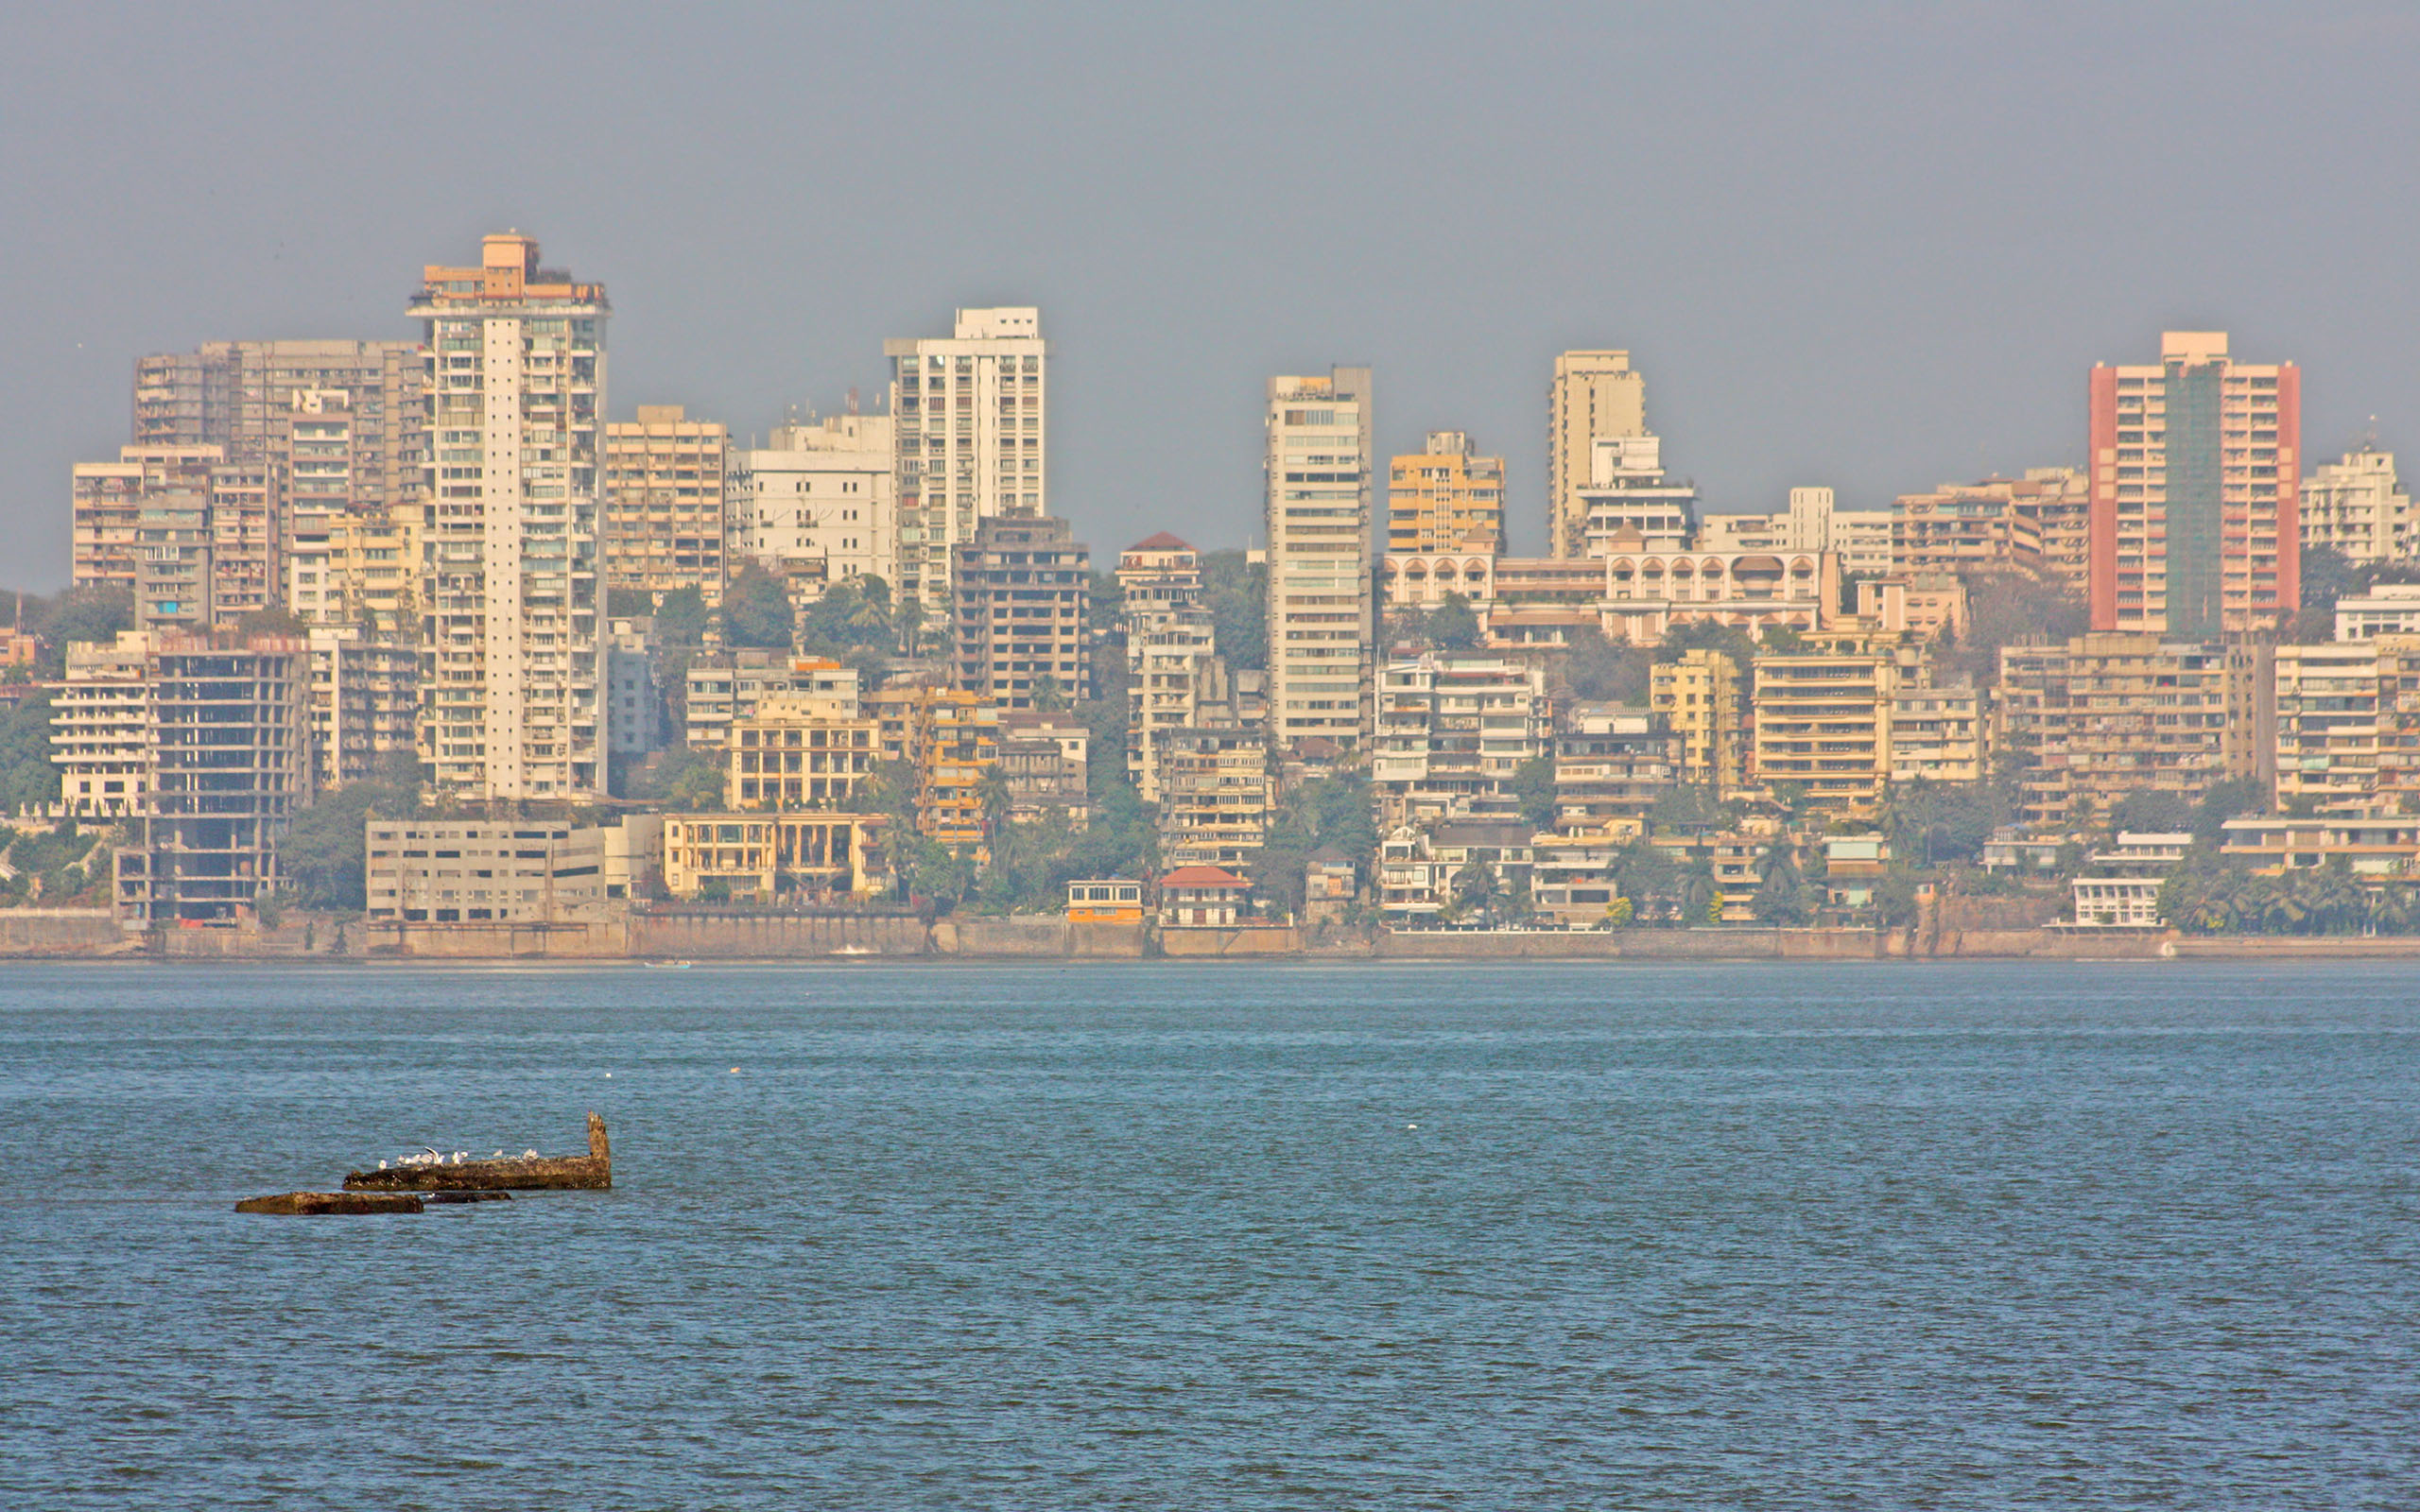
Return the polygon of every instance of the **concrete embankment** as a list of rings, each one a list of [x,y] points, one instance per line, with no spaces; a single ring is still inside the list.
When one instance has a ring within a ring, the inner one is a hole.
[[[564,961],[815,961],[934,959],[1078,961],[1271,958],[1504,961],[1515,960],[1787,961],[2082,959],[2278,960],[2420,959],[2420,936],[2186,936],[2165,930],[2043,927],[2016,909],[1950,910],[1910,930],[1858,928],[1788,929],[1743,925],[1583,931],[1350,931],[1325,925],[1157,928],[1139,923],[1076,923],[1056,916],[949,916],[928,922],[908,912],[756,913],[746,909],[652,909],[617,914],[589,922],[548,925],[493,923],[393,924],[290,913],[275,928],[182,929],[129,935],[106,910],[0,910],[0,959],[339,960]]]

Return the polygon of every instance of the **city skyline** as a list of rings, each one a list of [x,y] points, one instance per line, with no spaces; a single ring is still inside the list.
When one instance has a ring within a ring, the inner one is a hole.
[[[2078,32],[2061,12],[2006,19],[1854,13],[1822,27],[1770,11],[1599,21],[1557,48],[1542,17],[1372,27],[1357,11],[1309,20],[1290,49],[1181,23],[829,24],[828,57],[879,70],[914,51],[931,86],[899,129],[878,85],[835,77],[810,146],[769,146],[736,109],[779,46],[713,52],[739,78],[708,95],[705,39],[649,39],[666,112],[603,112],[596,153],[547,176],[517,137],[480,166],[436,176],[397,146],[430,69],[383,43],[395,23],[342,16],[259,60],[204,26],[103,13],[29,36],[9,73],[19,164],[0,185],[9,272],[47,297],[16,314],[2,391],[21,423],[0,441],[0,536],[27,589],[65,582],[65,533],[56,507],[70,464],[114,454],[136,359],[216,340],[406,338],[398,295],[431,250],[518,225],[617,291],[615,420],[667,403],[760,438],[796,404],[837,413],[849,387],[880,392],[883,341],[932,330],[937,309],[1039,305],[1055,350],[1050,510],[1106,545],[1183,518],[1204,548],[1245,544],[1260,514],[1254,405],[1267,374],[1366,361],[1388,388],[1374,444],[1382,456],[1416,451],[1429,430],[1466,430],[1507,456],[1510,546],[1544,549],[1546,384],[1556,352],[1625,349],[1648,379],[1649,423],[1712,511],[1776,508],[1790,486],[1833,486],[1846,507],[1986,473],[2083,460],[2082,372],[2145,350],[2164,329],[2228,329],[2241,349],[2308,372],[2307,450],[2330,458],[2372,421],[2392,449],[2420,399],[2410,351],[2420,306],[2393,272],[2410,212],[2368,186],[2412,128],[2411,108],[2382,88],[2420,47],[2406,17],[2352,7],[2217,22],[2182,39],[2143,10]],[[1148,98],[1100,67],[1050,91],[986,94],[977,70],[1000,48],[1035,66],[1050,43],[1095,65],[1182,43],[1201,65],[1124,146],[1104,129]],[[2211,91],[2308,91],[2224,163],[2137,82],[2152,64]],[[106,119],[64,89],[64,55],[95,49],[158,84]],[[1380,214],[1419,182],[1460,178],[1495,211],[1440,231]],[[240,146],[250,166],[161,236],[165,179]],[[631,19],[613,12],[556,45],[609,67],[608,102],[632,89]],[[1474,106],[1448,116],[1395,95],[1380,76],[1451,63],[1468,73]],[[254,112],[338,98],[314,61],[343,59],[346,102],[320,134],[269,131]],[[738,245],[686,232],[706,194],[749,188],[756,219]],[[890,238],[929,180],[982,234]],[[1252,168],[1274,140],[1322,142],[1321,180],[1262,184]],[[2134,188],[2096,187],[2072,166],[2098,138],[2126,139]],[[2240,171],[2293,184],[2273,217],[2235,215]],[[678,150],[700,165],[687,180],[654,172],[644,203],[608,186]],[[563,87],[540,83],[505,95],[508,121],[537,120]],[[1322,98],[1307,82],[1318,57],[1369,60]],[[180,125],[164,167],[129,134]],[[504,53],[541,24],[504,17],[486,32]],[[185,120],[203,77],[233,109]],[[1247,107],[1285,96],[1299,105],[1282,131]],[[1059,148],[1002,175],[1020,139]],[[1645,53],[1669,67],[1618,70],[1589,61]]]

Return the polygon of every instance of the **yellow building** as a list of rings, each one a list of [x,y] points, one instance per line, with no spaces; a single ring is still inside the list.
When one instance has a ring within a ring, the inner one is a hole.
[[[720,422],[687,420],[683,405],[640,405],[634,420],[607,425],[602,557],[607,588],[659,593],[697,586],[709,605],[719,604],[725,581],[726,482],[730,449],[729,430]]]
[[[1399,554],[1465,551],[1496,552],[1503,541],[1504,458],[1473,454],[1467,434],[1460,431],[1429,432],[1424,453],[1395,456],[1391,463],[1389,552]]]
[[[1893,774],[1891,727],[1897,669],[1893,657],[1857,647],[1853,641],[1840,649],[1757,657],[1754,662],[1754,778],[1769,790],[1780,783],[1797,784],[1817,808],[1839,810],[1871,805]]]
[[[1714,786],[1719,796],[1726,796],[1743,784],[1742,760],[1747,736],[1738,696],[1739,671],[1735,661],[1720,652],[1703,648],[1686,651],[1678,662],[1655,664],[1651,674],[1651,706],[1682,743],[1680,780],[1685,783]]]
[[[765,699],[752,716],[734,720],[729,732],[726,792],[740,809],[786,809],[846,806],[872,777],[880,729],[874,718],[854,716],[836,701],[776,696]]]
[[[294,510],[287,522],[287,608],[300,619],[312,626],[369,626],[379,633],[410,639],[418,636],[418,585],[424,533],[425,505],[414,502],[357,510]]]
[[[734,902],[766,902],[838,897],[870,898],[886,889],[892,880],[884,833],[889,819],[877,815],[816,813],[769,815],[734,813],[664,816],[664,878],[668,892],[686,901],[709,895]]]
[[[1144,916],[1141,882],[1130,879],[1081,879],[1068,883],[1065,919],[1074,923],[1140,923]]]

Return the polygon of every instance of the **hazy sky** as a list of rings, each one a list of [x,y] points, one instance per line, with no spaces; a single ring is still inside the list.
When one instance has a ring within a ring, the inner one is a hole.
[[[2375,417],[2388,445],[2419,433],[2420,8],[2382,4],[2036,4],[1059,7],[6,7],[0,17],[0,582],[46,589],[66,581],[69,467],[125,441],[134,357],[226,337],[410,335],[403,308],[424,262],[473,262],[480,233],[512,225],[541,237],[546,261],[610,288],[612,413],[666,401],[759,433],[794,403],[834,409],[851,384],[880,394],[884,337],[946,333],[954,306],[1036,302],[1053,347],[1050,498],[1101,554],[1166,526],[1205,546],[1241,544],[1258,529],[1261,384],[1268,373],[1374,364],[1382,454],[1450,426],[1510,456],[1513,544],[1542,547],[1546,376],[1559,349],[1621,345],[1647,374],[1650,423],[1714,507],[1775,507],[1791,484],[1830,483],[1854,504],[1988,471],[2081,459],[2087,366],[2152,357],[2163,326],[2225,327],[2247,357],[2305,364],[2307,450],[2332,455]]]

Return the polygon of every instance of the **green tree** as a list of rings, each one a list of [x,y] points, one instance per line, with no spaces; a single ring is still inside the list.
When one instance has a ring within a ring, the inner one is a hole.
[[[1706,620],[1691,620],[1672,627],[1665,635],[1654,652],[1653,661],[1658,663],[1678,662],[1690,650],[1703,649],[1717,651],[1729,658],[1744,676],[1760,649],[1744,629]]]
[[[53,762],[51,724],[52,696],[48,689],[35,689],[12,709],[0,712],[0,813],[20,814],[32,807],[58,802],[61,793],[60,773]]]
[[[1503,900],[1503,885],[1495,867],[1484,858],[1474,858],[1456,871],[1449,885],[1451,902],[1461,915],[1491,920],[1495,917]]]
[[[1566,638],[1563,665],[1564,679],[1574,698],[1594,701],[1608,701],[1644,707],[1649,697],[1651,660],[1647,653],[1623,640],[1610,639],[1594,624],[1576,627]]]
[[[781,581],[761,566],[751,563],[725,589],[722,610],[724,639],[729,645],[786,651],[794,646],[792,610]]]
[[[696,585],[687,585],[663,594],[654,611],[658,636],[668,646],[696,646],[701,644],[711,615],[701,591]]]
[[[1203,554],[1204,593],[1213,620],[1218,649],[1233,669],[1261,669],[1267,666],[1267,569],[1265,563],[1249,563],[1243,551],[1217,551]]]
[[[277,850],[285,885],[302,906],[317,910],[357,911],[366,907],[366,823],[371,817],[407,818],[418,811],[421,787],[419,770],[410,752],[390,756],[375,778],[355,780],[322,796],[294,815]]]
[[[1509,785],[1518,803],[1521,818],[1536,832],[1554,828],[1557,813],[1556,764],[1551,756],[1539,756],[1525,762],[1516,767]]]
[[[1483,635],[1480,622],[1468,598],[1458,593],[1448,593],[1442,601],[1426,617],[1426,633],[1429,641],[1438,650],[1449,653],[1467,652],[1478,646]]]

